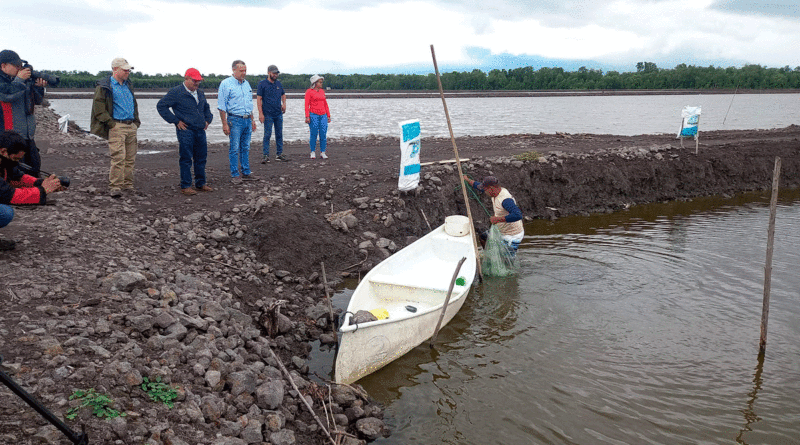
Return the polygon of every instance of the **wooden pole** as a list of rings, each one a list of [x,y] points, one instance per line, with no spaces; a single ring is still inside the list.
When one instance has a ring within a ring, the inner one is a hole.
[[[444,302],[442,310],[435,329],[430,341],[430,347],[433,348],[437,336],[443,320],[446,310],[448,306],[455,283],[457,279],[458,274],[463,264],[466,260],[466,257],[462,257],[458,264],[452,277],[451,281],[446,298]]]
[[[332,308],[332,303],[328,291],[328,286],[325,269],[324,262],[321,262],[321,266],[323,277],[323,284],[325,291],[326,299],[329,307],[330,319],[332,326],[332,331],[334,336],[334,340],[338,342],[338,336],[336,330],[336,326],[333,309]]]
[[[774,238],[775,224],[777,207],[778,189],[781,165],[781,159],[776,156],[773,178],[771,202],[770,203],[770,214],[768,232],[768,239],[766,257],[766,262],[764,270],[764,286],[761,325],[760,340],[760,354],[764,353],[766,345],[771,281],[772,262]]]
[[[458,179],[461,184],[462,193],[468,216],[475,254],[476,258],[478,275],[481,282],[483,281],[483,277],[479,251],[478,249],[477,234],[475,233],[474,224],[472,216],[467,193],[466,188],[463,184],[463,173],[460,161],[459,155],[445,98],[434,49],[434,45],[430,45],[435,72],[439,90],[442,101],[455,156],[458,172]]]

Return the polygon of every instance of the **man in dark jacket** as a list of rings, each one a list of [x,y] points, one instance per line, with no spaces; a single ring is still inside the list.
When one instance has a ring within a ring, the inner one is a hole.
[[[111,163],[109,177],[110,195],[114,198],[120,198],[123,190],[134,191],[133,183],[135,160],[138,146],[137,131],[141,123],[139,119],[138,106],[130,82],[128,78],[133,67],[123,58],[115,58],[112,62],[112,76],[98,80],[93,102],[90,129],[92,133],[108,140]]]
[[[37,178],[40,173],[41,159],[34,138],[36,127],[36,121],[34,113],[34,106],[43,104],[44,88],[48,83],[42,78],[31,80],[32,71],[30,67],[22,68],[28,62],[21,60],[17,52],[10,50],[1,50],[0,55],[0,130],[12,130],[20,134],[25,141],[28,149],[23,161],[31,168],[23,171]]]
[[[203,79],[198,70],[194,68],[190,68],[186,71],[184,83],[171,89],[157,104],[157,110],[164,120],[175,125],[179,147],[180,187],[183,194],[189,196],[197,194],[197,190],[209,192],[214,190],[206,184],[205,168],[207,159],[207,145],[206,130],[212,121],[213,117],[210,111],[210,107],[203,92],[198,88]],[[192,177],[191,172],[192,164],[194,165],[195,187],[192,187]]]
[[[49,193],[53,193],[62,189],[59,179],[54,175],[44,179],[38,179],[23,173],[18,167],[18,163],[24,156],[28,149],[26,142],[17,132],[5,130],[0,133],[0,228],[10,224],[15,214],[11,205],[30,205],[45,204]],[[11,250],[15,249],[15,242],[11,240],[0,240],[0,251]]]

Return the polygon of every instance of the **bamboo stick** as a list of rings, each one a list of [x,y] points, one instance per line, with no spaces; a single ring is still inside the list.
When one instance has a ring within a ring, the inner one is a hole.
[[[764,269],[764,287],[761,324],[760,341],[760,354],[764,353],[766,346],[767,332],[769,309],[769,304],[771,285],[772,260],[773,252],[775,224],[777,208],[778,189],[781,165],[781,158],[776,156],[773,178],[771,202],[770,203],[770,212],[768,232],[768,237],[765,268]]]
[[[455,156],[458,172],[458,182],[462,183],[463,173],[456,143],[448,110],[444,94],[433,45],[430,45],[432,57],[436,75],[439,90],[442,101]],[[479,278],[482,283],[483,277],[479,251],[478,248],[477,235],[474,228],[474,224],[467,194],[465,187],[462,187],[462,193],[468,216],[475,254]]]

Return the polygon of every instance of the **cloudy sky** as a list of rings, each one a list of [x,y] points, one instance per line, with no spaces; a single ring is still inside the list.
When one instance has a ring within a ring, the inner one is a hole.
[[[440,71],[468,71],[476,69],[559,66],[571,71],[583,66],[594,69],[632,71],[638,61],[650,61],[665,69],[678,64],[728,66],[755,64],[771,67],[800,66],[800,7],[797,0],[431,0],[420,1],[390,0],[305,0],[197,0],[190,2],[158,0],[115,2],[104,0],[2,0],[3,47],[15,50],[36,68],[97,72],[108,69],[114,56],[126,57],[137,70],[148,74],[181,72],[192,65],[204,73],[228,74],[233,59],[244,59],[251,75],[265,73],[268,65],[275,64],[285,73],[425,73],[433,71],[430,44],[434,45]]]

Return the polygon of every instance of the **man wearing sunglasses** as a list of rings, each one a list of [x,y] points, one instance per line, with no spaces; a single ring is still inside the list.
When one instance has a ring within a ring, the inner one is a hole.
[[[205,169],[207,157],[207,145],[206,130],[212,121],[213,117],[203,91],[198,88],[203,79],[198,70],[194,68],[190,68],[186,71],[184,83],[171,89],[157,104],[157,110],[163,119],[176,126],[176,130],[179,146],[180,187],[181,193],[187,196],[195,195],[198,191],[209,192],[214,190],[206,182]],[[192,179],[191,170],[194,165],[194,187],[192,187]]]

